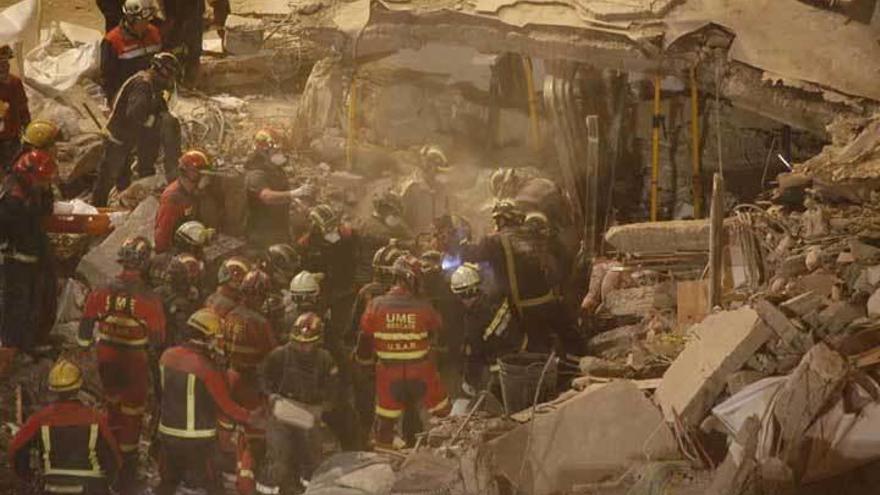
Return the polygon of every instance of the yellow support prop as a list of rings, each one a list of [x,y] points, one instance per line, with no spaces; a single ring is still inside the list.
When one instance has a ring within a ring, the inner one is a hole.
[[[348,119],[348,127],[346,147],[346,165],[349,170],[353,169],[354,155],[354,151],[357,138],[356,120],[357,116],[357,84],[353,77],[350,87],[349,96]]]
[[[696,78],[696,69],[692,67],[690,71],[691,101],[691,135],[692,141],[691,148],[692,170],[692,188],[694,212],[694,218],[701,218],[703,213],[703,191],[701,173],[700,140],[699,115],[699,105],[698,90]]]
[[[533,76],[533,69],[530,57],[523,56],[522,61],[524,72],[526,86],[528,93],[528,104],[532,147],[534,151],[540,151],[540,135],[539,120],[537,104],[537,96],[535,90]]]
[[[650,210],[651,221],[657,221],[659,211],[659,182],[660,160],[660,128],[662,115],[661,112],[661,85],[662,79],[660,75],[654,76],[654,93],[653,108],[652,131],[652,164],[651,187],[651,212]]]

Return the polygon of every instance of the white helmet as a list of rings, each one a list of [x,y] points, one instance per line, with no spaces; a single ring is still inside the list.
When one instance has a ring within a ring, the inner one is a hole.
[[[123,5],[122,10],[124,18],[130,22],[142,20],[150,20],[154,15],[155,9],[151,0],[126,0]]]
[[[305,271],[300,271],[291,281],[289,288],[293,299],[298,302],[310,300],[316,300],[320,292],[320,283],[323,277],[322,274]]]
[[[465,263],[457,268],[453,273],[450,280],[450,286],[451,290],[454,294],[466,297],[472,296],[479,292],[482,281],[478,266],[470,263]]]
[[[180,243],[190,247],[198,248],[202,248],[211,243],[216,233],[214,229],[208,228],[200,222],[196,221],[187,221],[179,226],[175,232],[174,239]]]

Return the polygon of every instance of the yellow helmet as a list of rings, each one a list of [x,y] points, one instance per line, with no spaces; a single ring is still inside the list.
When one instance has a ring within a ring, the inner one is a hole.
[[[48,380],[49,384],[49,389],[54,392],[63,392],[76,391],[80,389],[83,382],[82,373],[79,367],[71,362],[63,358],[56,362],[50,371]]]
[[[58,139],[60,134],[60,128],[53,122],[45,120],[36,120],[29,123],[25,130],[22,139],[24,143],[39,149],[45,149],[53,146]]]
[[[188,326],[198,331],[207,337],[213,337],[219,334],[221,325],[220,317],[213,311],[207,308],[203,308],[193,313],[189,318],[187,322]]]

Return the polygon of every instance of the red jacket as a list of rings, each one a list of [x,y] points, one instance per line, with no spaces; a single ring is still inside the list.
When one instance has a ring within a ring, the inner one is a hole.
[[[221,286],[205,300],[205,307],[215,312],[220,318],[224,318],[234,309],[241,304],[240,300],[241,296],[228,287]]]
[[[244,305],[240,305],[224,316],[221,329],[222,342],[229,360],[229,366],[234,369],[244,370],[256,368],[263,360],[277,345],[271,326],[266,318],[256,311]]]
[[[144,347],[151,342],[155,347],[164,344],[166,336],[166,321],[162,301],[143,281],[139,273],[125,270],[115,280],[106,286],[93,290],[87,297],[79,330],[78,340],[81,346],[89,346],[93,341],[97,329],[97,339],[128,347]]]
[[[193,218],[195,205],[195,197],[184,189],[178,178],[166,187],[160,199],[160,203],[157,211],[154,230],[155,252],[160,253],[170,250],[175,231],[183,223]]]
[[[166,435],[181,438],[196,439],[215,438],[217,431],[218,411],[240,423],[248,423],[250,412],[232,400],[224,371],[217,367],[200,347],[194,344],[188,343],[165,350],[159,362],[162,379],[162,394],[160,432]]]
[[[104,88],[106,95],[111,101],[124,82],[139,71],[147,69],[153,55],[162,49],[162,39],[159,29],[151,23],[141,37],[137,37],[121,25],[114,28],[105,35],[101,48],[101,70]]]
[[[47,484],[59,481],[68,481],[72,478],[91,480],[98,478],[113,479],[121,466],[121,455],[104,416],[97,411],[75,400],[54,402],[31,416],[10,443],[8,460],[13,471],[21,480],[30,480],[38,466],[30,466],[30,450],[35,447],[39,450],[42,464],[41,471]]]
[[[2,102],[2,106],[7,106],[4,112],[0,112],[0,119],[2,119],[2,129],[0,129],[0,140],[18,140],[23,130],[31,120],[31,116],[29,110],[27,97],[21,80],[17,77],[9,74],[7,82],[0,82],[0,102]]]
[[[426,301],[415,297],[402,287],[396,285],[385,295],[377,297],[371,300],[361,320],[362,333],[358,343],[357,357],[362,361],[368,361],[374,353],[381,360],[387,362],[403,362],[424,360],[430,350],[431,335],[442,326],[441,315]]]

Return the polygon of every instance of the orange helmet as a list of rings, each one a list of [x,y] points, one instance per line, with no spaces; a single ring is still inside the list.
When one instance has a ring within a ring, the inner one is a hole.
[[[258,130],[254,137],[254,148],[260,150],[267,150],[279,147],[281,143],[281,136],[275,129],[268,128]]]
[[[291,341],[303,343],[313,343],[319,341],[323,335],[324,324],[321,318],[315,312],[308,312],[299,316],[296,320],[290,332],[289,337]]]
[[[209,157],[204,152],[197,150],[191,150],[182,154],[178,163],[179,170],[185,175],[192,180],[195,180],[200,173],[210,170],[212,165]]]
[[[57,172],[57,166],[55,161],[50,154],[42,150],[34,150],[24,154],[17,160],[13,166],[13,173],[24,179],[28,184],[41,183],[49,183],[55,176]]]
[[[250,264],[244,258],[238,257],[232,257],[223,262],[218,271],[218,283],[236,290],[240,289],[243,281],[245,277],[250,270]]]

